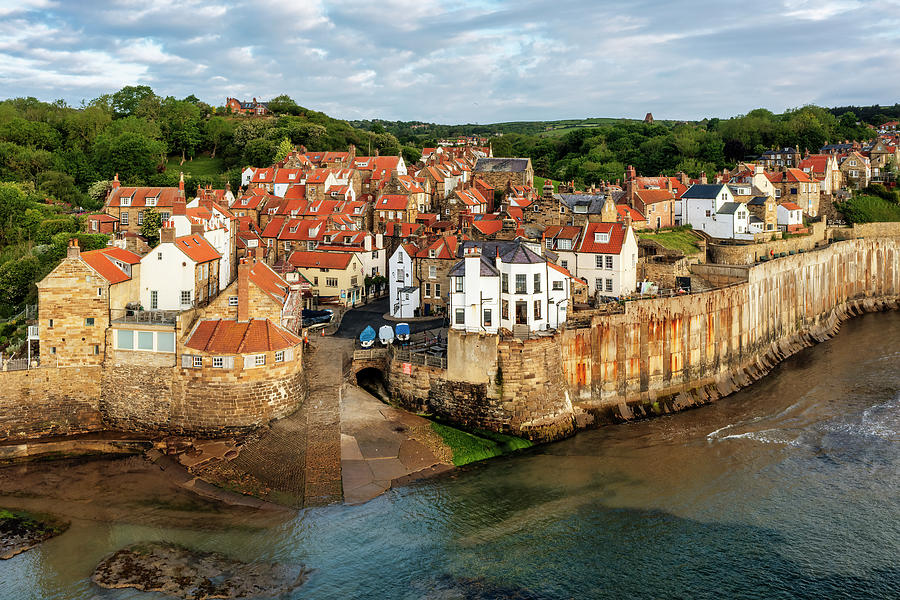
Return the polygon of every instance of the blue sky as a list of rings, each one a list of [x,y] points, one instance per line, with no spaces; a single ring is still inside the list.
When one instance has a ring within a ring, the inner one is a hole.
[[[785,0],[693,2],[670,0],[595,1],[385,0],[0,0],[0,97],[32,95],[45,100],[64,99],[73,104],[128,85],[149,84],[158,94],[182,97],[192,93],[211,104],[222,105],[226,96],[266,99],[286,92],[302,105],[345,119],[378,118],[452,123],[597,117],[643,117],[649,110],[658,118],[691,119],[734,116],[761,106],[777,112],[800,105],[889,104],[900,101],[900,0]]]

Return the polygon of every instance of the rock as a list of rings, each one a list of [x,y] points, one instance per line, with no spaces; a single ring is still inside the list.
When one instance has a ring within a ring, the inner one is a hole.
[[[159,592],[187,600],[232,599],[255,597],[277,597],[293,590],[306,581],[309,571],[302,565],[292,566],[275,563],[243,563],[218,553],[193,551],[179,545],[156,542],[129,545],[104,559],[96,568],[91,578],[97,585],[106,588],[135,588],[139,590]]]
[[[47,515],[35,515],[22,511],[11,511],[0,508],[0,560],[8,559],[33,547],[46,540],[58,535],[67,529],[69,524]]]

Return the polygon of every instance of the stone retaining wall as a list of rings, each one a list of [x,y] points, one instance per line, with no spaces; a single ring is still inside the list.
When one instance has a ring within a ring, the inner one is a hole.
[[[708,243],[707,248],[707,259],[709,263],[733,265],[751,265],[763,258],[768,258],[775,254],[803,251],[804,252],[810,251],[826,243],[826,225],[823,221],[810,224],[810,234],[784,239],[753,244],[728,244]]]

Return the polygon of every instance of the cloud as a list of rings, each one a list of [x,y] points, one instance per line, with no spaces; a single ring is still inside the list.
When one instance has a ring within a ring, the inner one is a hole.
[[[0,87],[6,95],[80,100],[135,84],[151,84],[158,94],[182,97],[192,94],[220,106],[226,95],[267,98],[286,92],[302,105],[345,118],[381,118],[455,123],[566,118],[596,116],[641,117],[650,110],[658,118],[688,119],[739,114],[761,106],[777,111],[811,102],[828,105],[894,103],[900,92],[895,66],[900,60],[900,0],[789,0],[750,7],[739,0],[725,0],[696,7],[659,0],[517,0],[381,0],[158,0],[0,1]]]

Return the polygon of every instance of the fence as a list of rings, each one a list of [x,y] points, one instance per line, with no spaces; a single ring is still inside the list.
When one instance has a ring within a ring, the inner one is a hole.
[[[27,358],[21,358],[19,359],[9,359],[4,362],[2,361],[3,370],[10,371],[14,371],[25,370],[29,369],[29,362]]]
[[[393,355],[393,360],[401,362],[407,362],[413,364],[438,368],[443,369],[447,369],[447,360],[446,356],[436,356],[426,353],[418,353],[403,349],[395,349]]]
[[[119,309],[110,311],[111,321],[117,323],[128,323],[158,325],[176,325],[178,316],[181,311],[145,310],[140,310]]]

